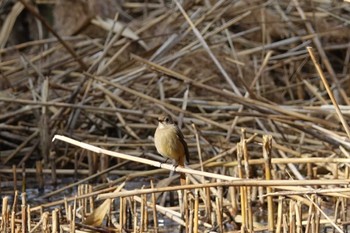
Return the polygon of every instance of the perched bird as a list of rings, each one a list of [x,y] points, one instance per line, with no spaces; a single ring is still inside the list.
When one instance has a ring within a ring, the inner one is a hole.
[[[177,126],[172,119],[170,115],[166,114],[163,114],[158,117],[158,126],[155,132],[154,138],[155,146],[158,152],[163,156],[167,158],[173,159],[177,165],[184,167],[185,158],[188,163],[189,161],[189,153],[187,143],[185,142],[183,134]],[[181,173],[180,180],[181,184],[185,184],[185,174]]]

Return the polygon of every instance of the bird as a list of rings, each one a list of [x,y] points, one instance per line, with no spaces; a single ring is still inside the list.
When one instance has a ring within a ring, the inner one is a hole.
[[[168,158],[174,160],[176,166],[180,166],[184,167],[185,161],[189,164],[189,152],[187,144],[181,131],[178,127],[174,122],[172,118],[169,114],[163,113],[158,118],[158,125],[155,132],[154,136],[154,140],[155,146],[159,154],[168,159]],[[180,184],[186,184],[186,178],[184,173],[180,173]]]

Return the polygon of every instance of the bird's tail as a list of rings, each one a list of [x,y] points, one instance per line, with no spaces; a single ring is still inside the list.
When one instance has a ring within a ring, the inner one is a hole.
[[[185,173],[181,173],[180,176],[180,184],[182,185],[186,185],[186,177]]]
[[[186,183],[186,174],[184,173],[180,173],[180,183],[181,185],[185,185]],[[186,156],[181,156],[178,162],[178,165],[181,167],[185,167],[185,163],[184,159],[185,159],[184,157]]]
[[[180,184],[182,185],[186,185],[186,174],[184,173],[180,173]],[[179,162],[178,160],[178,165],[182,167],[184,167],[184,156],[180,157]]]

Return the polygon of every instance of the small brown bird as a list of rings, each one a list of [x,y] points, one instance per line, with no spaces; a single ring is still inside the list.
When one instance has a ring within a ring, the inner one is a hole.
[[[154,138],[155,146],[158,152],[163,156],[167,158],[173,159],[177,165],[184,167],[185,158],[188,163],[189,161],[189,153],[187,143],[185,142],[183,134],[177,126],[173,121],[170,115],[166,114],[163,114],[158,117],[158,126],[155,132]],[[185,181],[185,174],[181,174],[180,178],[182,185]]]

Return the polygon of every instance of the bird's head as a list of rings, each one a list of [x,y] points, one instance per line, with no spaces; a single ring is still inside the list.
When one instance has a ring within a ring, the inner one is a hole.
[[[174,124],[174,123],[170,115],[168,114],[161,114],[158,118],[159,126],[162,126],[160,127],[167,125]]]

